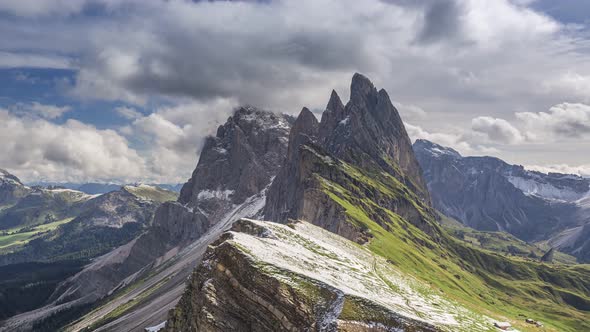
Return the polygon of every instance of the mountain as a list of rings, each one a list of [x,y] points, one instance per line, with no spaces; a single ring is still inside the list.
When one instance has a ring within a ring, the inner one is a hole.
[[[319,122],[305,107],[297,119],[256,110],[253,106],[240,108],[207,140],[195,171],[183,188],[177,202],[166,202],[157,209],[153,223],[141,236],[99,258],[59,285],[46,307],[7,319],[0,330],[131,331],[155,330],[176,331],[266,331],[289,330],[352,331],[387,330],[428,331],[495,331],[492,321],[508,321],[521,331],[537,329],[523,321],[527,316],[544,322],[547,331],[577,331],[589,329],[587,314],[590,303],[590,267],[583,265],[554,265],[500,254],[457,239],[443,228],[427,188],[427,184],[399,114],[384,90],[378,91],[367,78],[356,73],[351,84],[350,100],[344,105],[334,91]],[[271,220],[257,222],[246,217]]]
[[[27,195],[30,190],[28,187],[24,186],[20,180],[15,176],[0,168],[0,211],[8,207],[12,204],[16,203],[19,199]]]
[[[441,227],[426,188],[426,183],[398,113],[383,90],[378,92],[364,76],[355,74],[351,86],[351,99],[344,107],[334,92],[320,123],[304,108],[290,130],[287,155],[267,194],[264,217],[279,224],[243,219],[212,245],[193,275],[182,298],[165,323],[165,331],[291,330],[362,331],[374,330],[445,331],[494,331],[493,320],[507,320],[524,331],[532,329],[519,316],[539,318],[549,330],[576,331],[590,328],[586,321],[590,300],[590,267],[581,265],[564,266],[557,269],[539,262],[508,257],[458,241]]]
[[[64,182],[55,182],[39,181],[29,183],[29,186],[38,187],[60,187],[60,188],[77,190],[90,195],[102,194],[118,190],[126,184],[114,183],[98,183],[94,182],[86,183]],[[146,183],[147,185],[179,193],[183,184],[162,184]],[[137,183],[127,185],[134,186],[140,185]]]
[[[583,232],[584,226],[590,222],[590,207],[584,203],[590,195],[590,180],[574,175],[553,173],[545,174],[538,172],[525,170],[522,166],[508,164],[499,159],[491,157],[463,157],[455,150],[424,140],[417,140],[414,144],[414,150],[422,168],[432,195],[434,206],[444,214],[460,221],[466,225],[479,230],[508,232],[526,241],[533,242],[548,240],[550,244],[587,261],[589,244],[580,236]]]
[[[385,90],[378,91],[367,78],[356,73],[351,82],[351,100],[344,107],[337,94],[333,91],[320,124],[305,107],[297,119],[290,134],[288,156],[270,190],[265,208],[265,216],[268,221],[285,222],[291,219],[303,219],[358,242],[366,241],[370,235],[360,221],[350,223],[340,200],[345,199],[360,204],[368,210],[375,210],[372,205],[359,201],[366,196],[367,200],[376,202],[432,235],[432,226],[426,220],[435,218],[430,205],[430,197],[423,179],[409,139],[398,112],[392,104]],[[373,220],[384,223],[387,217],[381,212],[373,211]],[[376,184],[384,186],[379,191],[373,188]]]
[[[49,326],[47,322],[59,319],[51,316],[57,313],[66,318],[83,306],[103,298],[102,305],[73,325],[71,330],[91,326],[117,330],[139,330],[151,323],[158,323],[165,319],[168,310],[175,305],[183,291],[185,281],[201,258],[208,245],[240,218],[256,216],[264,205],[266,190],[276,176],[287,151],[288,135],[293,119],[289,116],[276,114],[251,107],[240,107],[217,131],[216,135],[207,138],[197,165],[190,180],[183,187],[177,202],[164,202],[155,213],[154,222],[145,233],[132,241],[101,257],[74,276],[63,282],[53,295],[49,304],[35,313],[16,316],[7,322],[7,327],[25,329],[35,324]]]
[[[16,279],[10,279],[10,273],[0,278],[0,308],[3,313],[0,319],[35,308],[48,300],[57,283],[79,271],[88,261],[132,240],[151,224],[156,208],[164,201],[177,199],[175,193],[148,186],[126,186],[117,191],[97,196],[90,196],[80,192],[68,189],[55,189],[35,188],[15,205],[0,213],[0,225],[6,226],[9,221],[9,228],[0,233],[0,269],[7,272],[18,271],[23,274]],[[14,305],[16,293],[22,306]]]

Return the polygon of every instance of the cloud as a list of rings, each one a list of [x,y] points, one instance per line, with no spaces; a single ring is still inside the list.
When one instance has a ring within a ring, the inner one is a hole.
[[[133,120],[142,117],[143,114],[135,109],[130,107],[124,106],[119,107],[115,108],[115,112],[119,114],[122,117],[129,120]]]
[[[161,107],[149,115],[136,118],[131,124],[120,131],[122,135],[130,139],[138,140],[140,153],[144,159],[147,168],[146,177],[157,176],[169,182],[183,182],[189,177],[197,162],[205,137],[215,133],[216,127],[227,119],[237,105],[234,99],[216,99],[205,103],[190,101],[173,106]]]
[[[455,133],[435,133],[429,132],[418,126],[407,123],[404,124],[410,138],[414,141],[418,139],[425,139],[447,147],[451,147],[458,151],[462,154],[467,155],[493,154],[498,152],[498,150],[492,147],[478,144],[474,144],[467,141],[464,133],[460,130],[455,131]]]
[[[31,0],[21,0],[17,1],[0,1],[0,13],[7,13],[18,16],[31,17],[35,17],[49,15],[64,15],[66,16],[71,14],[80,12],[87,1],[75,0],[45,0],[41,1]]]
[[[551,107],[548,112],[520,112],[515,114],[517,119],[521,121],[524,128],[527,139],[534,141],[545,141],[553,139],[581,139],[590,136],[590,106],[578,103],[574,104],[568,103],[563,103]]]
[[[0,165],[14,172],[25,181],[45,179],[53,181],[81,181],[88,180],[137,179],[139,175],[146,174],[144,162],[137,152],[130,148],[127,140],[113,130],[100,130],[94,127],[75,120],[68,120],[62,125],[57,125],[41,118],[34,119],[17,117],[6,110],[0,110],[0,139],[3,143],[0,147]]]
[[[522,141],[523,137],[519,130],[512,125],[507,120],[485,116],[481,117],[473,118],[471,128],[474,132],[483,134],[489,139],[494,142],[498,142],[508,144],[514,144]]]
[[[590,178],[590,164],[586,165],[573,166],[565,164],[559,164],[555,165],[545,165],[541,166],[537,165],[528,165],[524,167],[527,169],[537,171],[544,173],[556,173],[569,174],[573,174],[585,177]]]
[[[427,117],[427,112],[419,106],[410,104],[405,104],[398,102],[394,102],[394,105],[398,110],[405,122],[407,120],[413,121],[414,120],[419,120],[423,119]]]
[[[25,53],[21,53],[7,52],[0,50],[0,68],[20,68],[24,67],[35,68],[49,68],[64,69],[71,68],[71,60],[67,57],[56,55],[45,55]]]
[[[48,119],[54,119],[58,118],[62,116],[73,109],[69,106],[62,106],[50,105],[42,104],[37,102],[33,102],[29,104],[21,104],[17,105],[17,112],[24,115],[32,116],[36,116]]]
[[[436,1],[426,8],[424,16],[424,25],[418,35],[418,41],[427,43],[457,37],[461,37],[462,31],[461,21],[464,14],[464,9],[458,2],[451,0],[444,0],[440,1]]]
[[[445,140],[462,152],[495,151],[521,157],[516,163],[531,164],[531,152],[515,149],[558,137],[583,150],[590,149],[589,143],[580,141],[586,128],[555,124],[545,133],[537,130],[540,120],[514,118],[515,112],[532,114],[563,102],[585,103],[589,95],[590,59],[588,38],[584,29],[565,24],[533,8],[531,1],[440,0],[378,0],[224,1],[50,0],[42,2],[25,0],[0,3],[0,67],[68,68],[76,74],[72,82],[64,85],[66,96],[80,99],[84,102],[105,101],[125,102],[128,108],[118,110],[117,132],[135,147],[144,161],[146,173],[162,174],[170,167],[170,178],[179,178],[192,171],[203,136],[227,116],[228,105],[249,104],[277,111],[295,113],[305,106],[315,109],[324,109],[331,89],[336,89],[345,100],[352,72],[362,72],[390,93],[404,118],[414,125],[414,134]],[[549,163],[562,150],[558,145],[546,143],[545,163]],[[574,164],[588,163],[568,153],[561,161]],[[581,134],[577,137],[561,133],[555,129]],[[216,104],[222,99],[227,105]]]

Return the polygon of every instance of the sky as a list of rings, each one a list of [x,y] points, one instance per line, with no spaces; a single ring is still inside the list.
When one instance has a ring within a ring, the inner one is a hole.
[[[377,87],[386,89],[400,112],[412,139],[424,138],[454,148],[465,155],[491,155],[535,170],[564,172],[590,176],[590,15],[590,0],[292,0],[240,1],[124,0],[0,0],[0,166],[27,181],[182,183],[192,174],[205,137],[215,132],[237,106],[247,104],[273,111],[295,114],[305,105],[319,114],[325,107],[333,88],[346,100],[352,75],[358,71],[371,79]]]

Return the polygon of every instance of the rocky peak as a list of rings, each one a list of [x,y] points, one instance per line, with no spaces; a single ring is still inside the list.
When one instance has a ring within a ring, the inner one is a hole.
[[[241,107],[228,119],[226,123],[218,128],[216,136],[207,138],[200,157],[199,162],[190,180],[182,188],[179,202],[195,206],[200,199],[207,198],[221,198],[239,204],[249,197],[259,192],[270,183],[271,179],[274,175],[274,170],[281,162],[286,153],[290,125],[289,117],[264,111],[251,107]]]
[[[319,127],[319,123],[314,115],[308,108],[304,107],[294,123],[289,135],[289,143],[287,156],[288,160],[293,160],[299,146],[312,141],[318,136]]]
[[[408,194],[395,197],[383,197],[367,187],[366,195],[425,230],[431,232],[430,226],[423,216],[410,201],[415,200],[425,207],[422,211],[430,210],[430,199],[417,161],[414,156],[411,144],[398,113],[384,90],[378,91],[367,78],[359,74],[355,74],[351,84],[351,100],[344,107],[337,94],[333,91],[318,128],[314,117],[307,109],[303,109],[290,134],[289,151],[287,158],[269,191],[265,208],[265,218],[272,221],[285,222],[289,219],[302,219],[359,242],[365,242],[367,236],[347,222],[346,211],[327,194],[325,188],[327,181],[343,188],[358,191],[364,185],[349,176],[346,170],[351,166],[372,177],[384,175],[396,177],[405,187],[397,190],[406,190]]]
[[[376,104],[378,97],[378,93],[372,82],[368,78],[361,74],[355,73],[352,78],[350,90],[350,102],[351,102],[362,107],[372,108]]]
[[[344,112],[345,112],[343,103],[338,95],[334,89],[332,92],[330,98],[325,110],[322,115],[321,120],[319,127],[319,136],[321,141],[325,141],[333,132],[334,130],[345,117]]]
[[[311,144],[315,141],[318,134],[319,124],[316,118],[308,109],[304,107],[295,121],[289,135],[289,143],[287,155],[275,180],[270,187],[264,213],[266,218],[275,221],[283,221],[289,218],[297,218],[299,214],[297,209],[300,205],[302,185],[293,178],[300,177],[301,153],[300,148],[307,144]]]
[[[360,74],[354,74],[351,85],[351,98],[342,111],[335,111],[331,109],[340,110],[337,96],[333,93],[320,125],[320,140],[326,150],[342,160],[364,168],[380,172],[384,171],[392,175],[419,194],[424,202],[430,202],[430,197],[417,160],[414,155],[412,145],[398,111],[392,104],[389,96],[385,90],[378,91],[366,77]]]

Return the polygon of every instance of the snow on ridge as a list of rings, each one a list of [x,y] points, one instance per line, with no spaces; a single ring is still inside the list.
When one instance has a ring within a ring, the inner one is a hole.
[[[533,179],[527,179],[522,177],[509,175],[506,178],[514,187],[522,191],[526,196],[535,196],[551,200],[556,200],[560,201],[573,202],[579,200],[589,193],[582,193],[569,189],[558,188],[549,183],[543,183],[536,181]]]
[[[458,154],[455,150],[437,145],[433,145],[425,149],[427,151],[434,157],[436,158],[444,156],[449,156],[456,157],[459,155]]]
[[[293,229],[285,225],[251,220],[249,221],[271,230],[273,237],[259,237],[239,232],[232,232],[233,237],[229,242],[237,244],[255,259],[327,284],[339,290],[342,294],[364,298],[405,317],[439,326],[445,331],[456,331],[458,327],[470,330],[485,330],[490,319],[477,314],[458,304],[440,296],[435,289],[423,282],[400,271],[383,258],[372,253],[337,235],[305,222],[297,223]],[[327,317],[333,319],[338,317]]]

